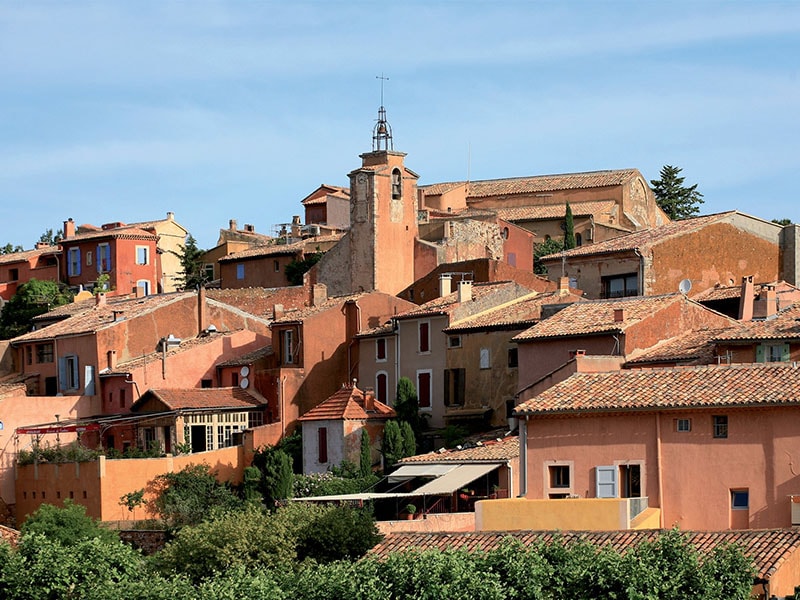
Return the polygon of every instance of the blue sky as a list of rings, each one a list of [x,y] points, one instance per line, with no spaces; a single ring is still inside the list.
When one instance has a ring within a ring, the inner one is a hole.
[[[162,218],[171,210],[204,247],[212,247],[230,218],[265,233],[303,211],[299,201],[322,183],[348,185],[346,174],[360,165],[359,153],[370,150],[372,129],[380,101],[379,73],[389,77],[383,95],[396,149],[407,153],[406,164],[420,175],[420,184],[635,167],[649,180],[657,178],[663,164],[677,165],[705,196],[704,213],[735,209],[766,219],[787,217],[800,222],[796,177],[800,171],[800,2],[561,2],[510,1],[299,2],[125,1],[3,2],[0,8],[0,241],[31,247],[45,229],[57,229],[70,216],[78,223],[133,222]]]

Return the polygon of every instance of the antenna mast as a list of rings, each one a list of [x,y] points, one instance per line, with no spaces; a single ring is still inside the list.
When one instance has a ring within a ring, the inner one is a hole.
[[[375,78],[381,80],[381,104],[379,109],[377,122],[373,130],[373,151],[388,150],[393,150],[393,141],[391,128],[386,118],[386,111],[383,104],[384,100],[384,82],[390,79],[382,74]]]

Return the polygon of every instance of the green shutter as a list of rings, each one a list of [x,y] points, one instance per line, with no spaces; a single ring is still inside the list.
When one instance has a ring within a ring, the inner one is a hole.
[[[790,360],[790,347],[789,343],[784,343],[782,348],[781,361],[785,362],[789,362]]]
[[[765,362],[765,345],[761,344],[756,347],[756,362],[761,363]]]

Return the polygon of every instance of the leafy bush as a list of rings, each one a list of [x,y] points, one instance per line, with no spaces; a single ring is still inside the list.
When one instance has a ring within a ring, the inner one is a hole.
[[[103,452],[86,448],[78,440],[66,445],[52,445],[48,443],[44,445],[36,444],[29,450],[21,450],[17,456],[17,462],[20,466],[32,464],[36,462],[41,463],[56,463],[83,462],[94,461]]]
[[[76,504],[70,499],[65,499],[62,508],[49,504],[43,504],[25,520],[21,527],[21,532],[25,535],[38,534],[66,546],[76,544],[86,540],[97,538],[105,542],[120,541],[114,532],[102,527],[93,519],[86,515],[86,508],[82,505]]]
[[[311,558],[319,562],[331,562],[339,560],[353,560],[362,556],[382,539],[377,529],[371,510],[366,508],[353,508],[349,504],[327,508],[326,512],[308,524],[299,532],[297,549],[298,559]]]

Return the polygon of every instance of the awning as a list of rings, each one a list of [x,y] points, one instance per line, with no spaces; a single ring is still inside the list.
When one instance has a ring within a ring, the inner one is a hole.
[[[420,477],[439,477],[457,468],[457,464],[440,464],[409,464],[403,465],[389,475],[388,480],[392,483]]]
[[[500,464],[473,464],[461,465],[429,483],[428,483],[413,491],[413,495],[438,495],[449,494],[464,487],[482,476],[500,467]]]

